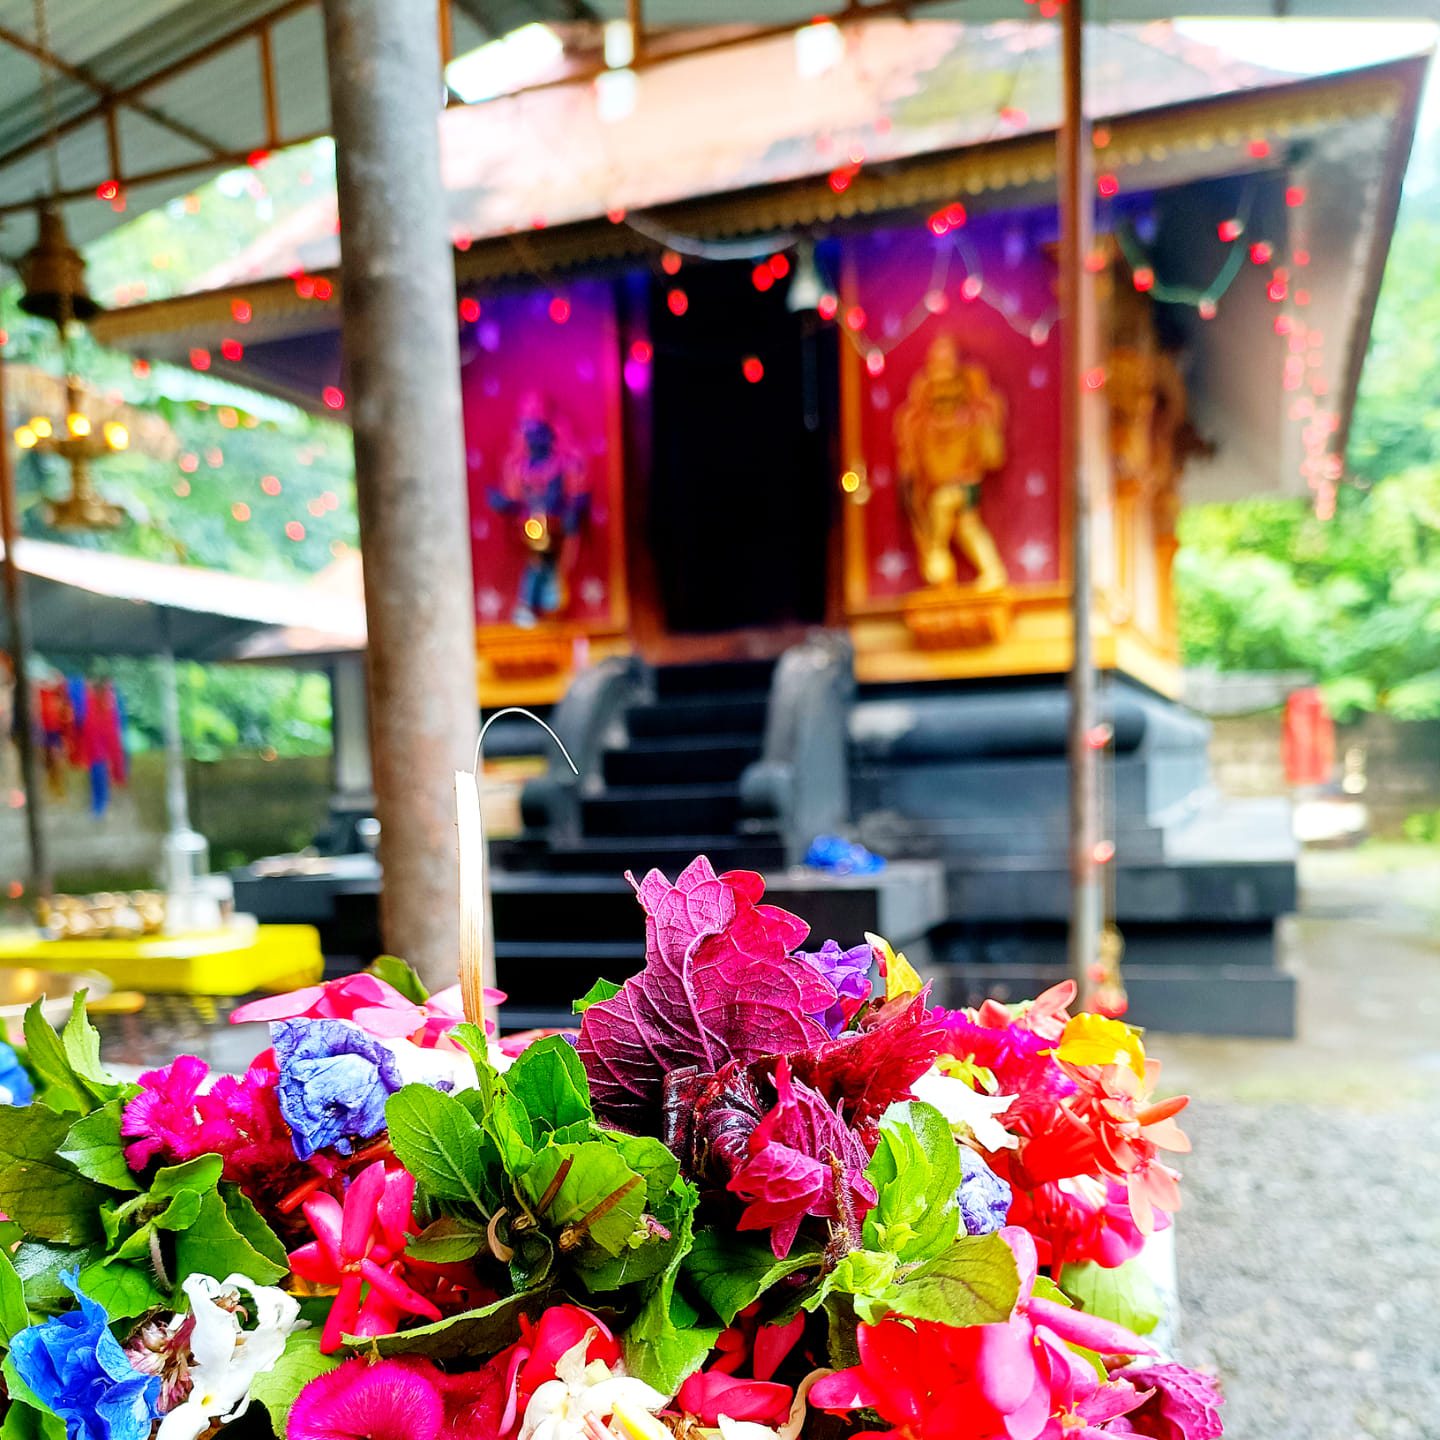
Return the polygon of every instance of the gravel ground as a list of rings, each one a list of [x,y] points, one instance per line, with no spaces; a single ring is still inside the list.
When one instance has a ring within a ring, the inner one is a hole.
[[[1166,1062],[1166,1088],[1187,1090],[1195,1097],[1183,1120],[1195,1150],[1184,1159],[1185,1203],[1176,1234],[1181,1303],[1180,1358],[1218,1371],[1227,1395],[1226,1434],[1237,1440],[1440,1440],[1440,933],[1429,924],[1385,928],[1370,921],[1298,921],[1291,932],[1291,960],[1301,977],[1301,1038],[1288,1044],[1154,1036],[1150,1048]]]

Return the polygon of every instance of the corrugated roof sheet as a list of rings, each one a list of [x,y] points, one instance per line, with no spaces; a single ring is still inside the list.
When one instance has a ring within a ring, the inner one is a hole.
[[[61,189],[71,236],[80,244],[198,184],[253,150],[324,133],[328,123],[320,0],[49,0],[48,19],[55,113],[65,132],[60,144]],[[30,247],[34,233],[32,205],[51,191],[45,140],[47,122],[32,0],[0,0],[0,255],[14,259]],[[1259,15],[1440,18],[1439,0],[1139,0],[1106,0],[1096,17],[1110,23],[1152,20],[1180,13]],[[452,0],[453,47],[457,53],[527,21],[591,21],[624,17],[627,0]],[[646,25],[658,28],[728,25],[802,22],[823,7],[810,0],[646,0]],[[957,0],[915,12],[977,23],[1036,16],[1025,0]],[[276,134],[268,134],[259,29],[268,27],[274,59]],[[124,174],[134,177],[119,211],[94,191],[117,173],[111,138]],[[171,176],[165,172],[198,165],[207,170]],[[114,113],[113,135],[106,122],[106,108]]]

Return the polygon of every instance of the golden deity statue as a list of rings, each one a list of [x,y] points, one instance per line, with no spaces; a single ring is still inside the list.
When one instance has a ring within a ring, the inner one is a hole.
[[[954,340],[942,334],[932,342],[922,368],[912,377],[905,401],[896,409],[894,428],[901,492],[911,523],[923,578],[929,586],[951,586],[957,582],[956,550],[976,569],[971,588],[977,593],[991,593],[1005,587],[1009,576],[979,511],[979,491],[985,476],[1005,464],[1005,401],[992,387],[986,369],[976,362],[961,363]]]

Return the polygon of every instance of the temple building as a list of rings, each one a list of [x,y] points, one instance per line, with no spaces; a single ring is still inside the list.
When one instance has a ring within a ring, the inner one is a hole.
[[[776,888],[826,888],[836,926],[879,923],[923,943],[952,995],[1021,993],[1060,971],[1066,908],[1065,674],[1070,664],[1069,498],[1060,480],[1055,164],[1059,58],[1048,26],[872,20],[829,51],[805,31],[655,65],[614,84],[559,85],[447,111],[441,123],[455,250],[482,706],[545,706],[581,765],[578,781],[557,765],[525,790],[525,834],[505,847],[495,900],[500,980],[522,1012],[546,1019],[548,997],[632,966],[622,869],[679,865],[703,848],[723,867],[797,864],[818,834],[854,834],[893,863],[879,875],[830,880],[797,870]],[[1180,1028],[1288,1033],[1294,982],[1277,961],[1274,924],[1295,902],[1288,816],[1218,803],[1208,785],[1205,724],[1182,708],[1172,568],[1182,504],[1263,492],[1308,496],[1330,509],[1414,123],[1423,58],[1303,81],[1241,65],[1162,26],[1096,30],[1086,80],[1095,115],[1102,360],[1084,379],[1108,403],[1108,445],[1089,460],[1097,478],[1095,629],[1114,744],[1107,768],[1112,913],[1125,937],[1133,1019]],[[210,273],[204,291],[108,312],[92,326],[102,341],[344,414],[333,196]],[[586,901],[558,919],[543,898],[558,886]]]

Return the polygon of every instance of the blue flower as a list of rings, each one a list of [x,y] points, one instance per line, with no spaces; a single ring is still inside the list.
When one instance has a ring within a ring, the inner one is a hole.
[[[0,1040],[0,1093],[0,1102],[22,1106],[30,1103],[34,1095],[33,1084],[28,1074],[21,1064],[13,1048]]]
[[[403,1084],[392,1051],[354,1026],[331,1018],[280,1022],[272,1026],[272,1043],[279,1074],[277,1090],[280,1109],[292,1132],[292,1140],[298,1158],[304,1159],[332,1144],[345,1155],[351,1153],[351,1137],[370,1138],[385,1128],[385,1100]]]
[[[134,1370],[109,1328],[105,1309],[78,1289],[78,1269],[61,1276],[79,1302],[79,1308],[19,1331],[11,1341],[10,1356],[15,1368],[34,1396],[65,1422],[69,1440],[147,1440],[158,1411],[160,1384],[158,1376],[146,1376]]]
[[[962,1178],[957,1197],[966,1233],[973,1236],[993,1233],[1005,1226],[1012,1201],[1012,1191],[1008,1182],[994,1172],[979,1155],[967,1146],[961,1146]]]
[[[816,1017],[824,1024],[832,1037],[838,1036],[871,993],[870,973],[873,961],[872,951],[867,943],[842,951],[838,943],[831,938],[817,952],[796,952],[796,957],[807,962],[825,976],[837,991],[838,999],[824,1012]]]

